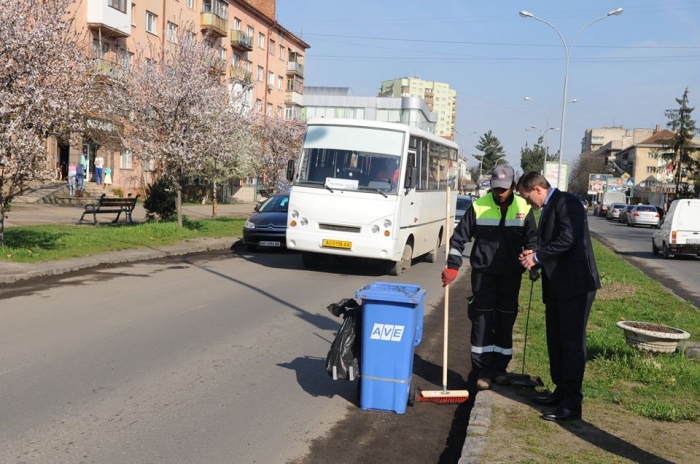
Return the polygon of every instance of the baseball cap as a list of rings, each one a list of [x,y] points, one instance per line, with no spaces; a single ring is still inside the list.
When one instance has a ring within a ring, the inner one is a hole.
[[[499,165],[494,168],[492,175],[490,184],[491,188],[500,188],[507,189],[511,188],[514,181],[514,171],[511,166],[506,164],[507,165]]]

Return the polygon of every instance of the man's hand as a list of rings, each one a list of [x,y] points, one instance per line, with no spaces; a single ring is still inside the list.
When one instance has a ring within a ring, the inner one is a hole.
[[[447,269],[444,269],[441,276],[442,280],[443,286],[444,287],[448,285],[455,280],[459,272],[455,269],[445,268]]]
[[[519,260],[522,266],[529,270],[536,266],[538,264],[535,260],[535,250],[524,250],[519,256]]]

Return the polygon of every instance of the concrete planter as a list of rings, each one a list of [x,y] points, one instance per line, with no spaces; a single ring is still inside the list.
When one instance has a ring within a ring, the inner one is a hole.
[[[626,339],[628,345],[641,351],[656,353],[672,353],[676,351],[679,341],[690,338],[690,334],[683,330],[663,325],[645,322],[627,321],[619,321],[617,326],[623,329]]]

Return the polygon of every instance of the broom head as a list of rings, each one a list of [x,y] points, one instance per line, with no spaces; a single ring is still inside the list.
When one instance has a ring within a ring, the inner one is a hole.
[[[465,390],[442,391],[438,390],[436,391],[421,391],[416,396],[416,400],[419,402],[432,402],[442,404],[455,404],[464,402],[469,399],[469,392]]]

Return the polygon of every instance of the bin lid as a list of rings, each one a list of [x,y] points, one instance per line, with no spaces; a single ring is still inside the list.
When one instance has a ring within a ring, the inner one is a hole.
[[[365,300],[374,300],[387,301],[401,303],[412,303],[417,304],[421,302],[424,298],[426,291],[420,289],[419,285],[406,284],[387,282],[375,282],[361,288],[356,291],[356,297]]]

